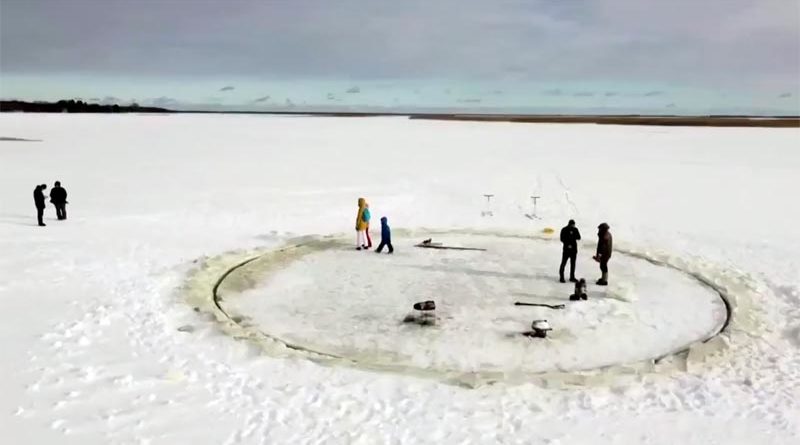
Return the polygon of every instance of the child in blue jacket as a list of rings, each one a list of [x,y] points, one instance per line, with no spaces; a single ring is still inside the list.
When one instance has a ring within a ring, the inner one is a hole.
[[[394,250],[391,241],[391,232],[390,228],[388,224],[388,220],[386,217],[382,217],[380,221],[381,221],[381,241],[376,251],[377,253],[381,253],[384,247],[388,247],[388,253],[392,254]]]

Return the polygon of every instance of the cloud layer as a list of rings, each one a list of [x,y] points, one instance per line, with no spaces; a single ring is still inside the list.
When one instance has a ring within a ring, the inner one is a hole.
[[[786,91],[797,98],[800,86],[800,3],[795,0],[657,0],[485,1],[473,0],[339,1],[309,0],[300,2],[248,0],[220,2],[193,2],[189,8],[184,0],[149,2],[122,0],[28,0],[3,2],[0,18],[0,72],[5,75],[27,76],[61,74],[160,79],[233,81],[240,78],[251,82],[293,79],[337,79],[362,85],[383,80],[431,79],[441,82],[491,81],[504,88],[519,83],[544,82],[668,85],[697,88],[723,88],[769,90],[773,99]],[[617,97],[616,91],[563,90],[561,95],[589,98]],[[240,91],[238,83],[217,90],[229,95]]]

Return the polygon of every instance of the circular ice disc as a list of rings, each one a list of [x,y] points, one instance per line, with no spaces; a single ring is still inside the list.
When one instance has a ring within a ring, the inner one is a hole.
[[[557,282],[561,251],[560,244],[539,240],[493,236],[452,234],[434,240],[446,246],[475,247],[486,251],[436,249],[413,247],[417,240],[394,239],[395,253],[391,255],[338,247],[316,251],[267,265],[274,269],[240,293],[226,294],[222,304],[227,312],[244,316],[261,331],[313,351],[345,357],[353,361],[459,372],[521,372],[580,371],[656,358],[708,337],[725,321],[725,306],[717,293],[683,272],[617,253],[610,259],[610,287],[595,286],[599,271],[589,248],[579,250],[576,276],[588,280],[588,301],[569,301],[574,285]],[[436,301],[435,323],[425,325],[403,321],[414,315],[413,303],[428,300]],[[523,336],[534,320],[547,320],[552,329],[544,339]],[[565,309],[518,305],[514,302],[556,305],[565,304]],[[267,267],[255,262],[243,267]]]

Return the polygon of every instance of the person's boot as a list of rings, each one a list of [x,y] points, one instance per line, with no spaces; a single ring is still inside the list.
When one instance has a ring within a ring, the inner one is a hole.
[[[561,283],[565,283],[566,281],[563,275],[561,275],[559,279],[560,284]]]
[[[602,273],[602,277],[596,282],[597,285],[606,286],[608,285],[607,278],[607,273],[603,272],[605,273]]]
[[[576,284],[577,280],[574,276],[574,275],[570,277],[569,281]]]

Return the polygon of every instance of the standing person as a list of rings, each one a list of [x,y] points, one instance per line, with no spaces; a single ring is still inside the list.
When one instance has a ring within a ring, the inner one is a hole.
[[[600,263],[600,267],[602,274],[601,278],[595,283],[598,285],[606,286],[608,277],[608,262],[612,254],[613,244],[612,236],[609,230],[610,228],[607,223],[603,223],[598,226],[598,243],[596,255],[593,258]]]
[[[366,200],[363,198],[358,198],[358,209],[356,222],[355,227],[357,234],[357,240],[356,242],[357,250],[361,250],[367,248],[366,233],[367,223],[364,219],[364,214],[366,209]]]
[[[43,222],[43,217],[45,208],[46,208],[44,192],[47,186],[45,184],[37,185],[33,193],[34,202],[37,210],[37,218],[39,226],[47,226]]]
[[[372,243],[371,238],[369,232],[369,225],[371,218],[371,214],[369,208],[369,204],[365,202],[365,208],[363,214],[363,219],[366,225],[365,229],[365,233],[367,242],[366,248],[370,249],[372,247]]]
[[[67,204],[67,193],[65,189],[61,187],[60,181],[56,181],[50,193],[50,202],[55,206],[58,220],[66,220],[67,218],[65,205]]]
[[[573,283],[577,281],[575,277],[575,272],[577,253],[577,241],[581,240],[581,235],[575,224],[575,221],[571,219],[565,227],[560,231],[560,240],[563,244],[562,253],[562,258],[559,271],[560,281],[561,283],[565,283],[564,273],[566,264],[569,259],[570,262],[570,277],[569,281]]]
[[[381,253],[384,247],[388,247],[388,253],[392,254],[394,250],[391,241],[391,231],[389,226],[387,217],[382,217],[380,221],[381,221],[381,241],[376,251],[377,253]]]

